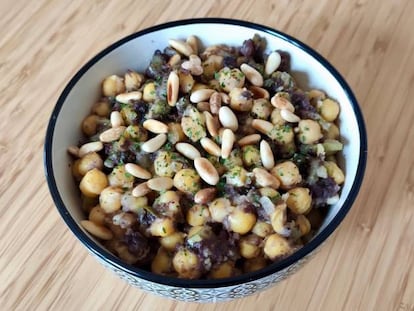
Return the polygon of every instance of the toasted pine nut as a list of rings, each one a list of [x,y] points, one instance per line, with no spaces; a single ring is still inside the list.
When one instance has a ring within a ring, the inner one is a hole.
[[[294,112],[295,108],[294,107],[290,102],[289,100],[283,97],[276,94],[271,99],[271,104],[276,108],[290,110],[288,111]]]
[[[80,223],[84,229],[94,236],[103,240],[111,240],[113,237],[113,233],[107,228],[101,225],[95,224],[94,222],[87,220],[82,220]]]
[[[211,115],[208,111],[204,111],[204,115],[206,120],[206,126],[209,133],[212,137],[214,137],[218,135],[219,126],[220,126],[217,119]]]
[[[209,100],[210,96],[216,91],[212,89],[198,89],[194,91],[193,91],[190,96],[190,101],[194,103],[198,103],[200,102]]]
[[[151,153],[157,151],[167,140],[167,135],[163,133],[161,134],[159,134],[151,139],[147,141],[141,145],[141,150],[145,151],[143,152]]]
[[[221,150],[219,146],[212,140],[209,138],[205,137],[201,139],[200,142],[202,146],[209,154],[219,157],[221,154]]]
[[[110,117],[111,126],[114,127],[118,127],[124,125],[124,121],[120,112],[118,111],[112,111]]]
[[[272,150],[268,142],[264,140],[262,140],[260,144],[260,155],[262,163],[265,168],[269,170],[273,168],[275,164],[274,157]]]
[[[194,198],[194,202],[197,204],[206,204],[210,202],[215,198],[216,194],[216,189],[214,188],[205,188],[200,190],[195,194]]]
[[[264,169],[262,168],[254,168],[253,171],[254,177],[255,175],[256,183],[261,187],[270,187],[275,189],[279,189],[280,183],[278,179],[270,173]]]
[[[181,60],[181,58],[180,54],[176,54],[172,55],[168,61],[168,65],[171,67],[173,67],[179,64]]]
[[[209,112],[210,110],[210,103],[205,101],[204,101],[197,103],[197,109],[202,112],[206,112],[205,111]]]
[[[157,191],[164,191],[172,188],[173,186],[173,179],[169,177],[156,177],[147,181],[147,186],[151,189]]]
[[[194,35],[190,35],[187,39],[186,42],[192,49],[193,53],[197,55],[198,55],[198,40]]]
[[[252,134],[247,136],[246,136],[242,138],[238,141],[238,145],[241,146],[250,145],[255,144],[260,141],[261,137],[260,134]]]
[[[192,160],[201,156],[200,152],[192,145],[188,143],[183,142],[181,143],[177,143],[175,146],[176,150],[183,155],[188,158]]]
[[[101,133],[99,136],[100,141],[105,143],[112,142],[119,139],[125,130],[127,128],[124,126],[120,126],[118,127],[114,127],[107,130]]]
[[[220,92],[222,103],[227,104],[225,105],[229,105],[230,103],[230,98],[228,94],[223,92]]]
[[[194,161],[194,166],[196,170],[200,176],[204,181],[210,185],[215,185],[218,183],[219,179],[219,175],[216,169],[213,165],[208,159],[201,157],[200,158],[196,158]]]
[[[148,186],[147,182],[143,182],[143,183],[137,185],[132,191],[132,195],[135,197],[140,197],[144,196],[150,192],[151,192],[151,190]]]
[[[245,63],[243,63],[242,65],[241,63],[240,69],[245,75],[248,80],[255,86],[259,86],[259,87],[263,86],[263,78],[262,76],[256,69],[249,65]]]
[[[281,109],[280,114],[283,119],[288,122],[295,123],[299,122],[301,119],[299,117],[289,110],[285,109]]]
[[[168,78],[167,83],[167,101],[169,106],[175,106],[178,99],[179,87],[179,78],[176,72],[175,71],[171,71]]]
[[[252,122],[252,127],[264,134],[268,134],[273,128],[273,124],[270,122],[265,120],[259,119],[254,119]]]
[[[252,85],[248,89],[252,92],[254,100],[255,99],[261,99],[259,98],[269,99],[270,97],[269,92],[265,89],[264,88]]]
[[[150,179],[152,176],[150,172],[138,165],[134,163],[128,163],[126,164],[125,165],[125,171],[130,174],[138,178],[143,179]]]
[[[210,97],[209,104],[210,102],[210,110],[212,114],[218,114],[219,110],[221,106],[221,101],[222,101],[220,93],[216,92],[214,92]]]
[[[75,157],[79,157],[79,154],[80,148],[76,146],[70,146],[67,148],[67,152],[71,155]]]
[[[131,92],[118,94],[115,98],[118,102],[126,104],[130,102],[132,100],[140,100],[142,97],[142,93],[139,91],[133,91]]]
[[[87,154],[93,152],[97,152],[103,149],[103,145],[101,141],[95,141],[97,142],[93,142],[87,143],[83,145],[79,148],[79,152],[77,156],[82,157]]]
[[[227,159],[230,154],[232,150],[234,142],[235,142],[235,136],[232,130],[228,129],[223,130],[222,139],[221,154],[222,158]]]
[[[267,59],[265,66],[265,72],[267,75],[271,75],[274,71],[276,71],[279,66],[280,66],[281,60],[281,55],[276,51],[272,51],[274,52],[270,53]]]
[[[153,119],[148,119],[143,122],[143,127],[149,131],[156,134],[167,133],[168,133],[168,125],[160,121]]]
[[[188,57],[192,54],[194,54],[194,52],[191,46],[187,43],[180,40],[170,39],[168,42],[170,46],[176,50],[180,53]]]
[[[235,132],[238,128],[238,120],[236,116],[232,110],[228,107],[226,106],[222,106],[219,111],[219,120],[223,127],[228,128],[229,128]]]

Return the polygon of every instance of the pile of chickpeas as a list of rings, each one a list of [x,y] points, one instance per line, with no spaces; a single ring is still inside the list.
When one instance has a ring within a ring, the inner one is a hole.
[[[212,46],[200,51],[198,38],[191,36],[185,40],[170,40],[159,79],[129,69],[123,76],[111,75],[102,81],[102,99],[93,105],[91,112],[82,122],[82,129],[85,139],[79,146],[72,146],[67,149],[73,157],[72,173],[80,189],[83,207],[88,217],[80,223],[86,231],[106,244],[108,249],[128,263],[144,267],[155,273],[183,278],[222,278],[257,270],[292,253],[306,242],[318,228],[321,216],[315,207],[309,183],[312,178],[322,179],[329,178],[340,186],[344,181],[344,174],[336,162],[335,154],[343,148],[339,140],[339,129],[335,123],[340,111],[338,103],[319,90],[311,90],[305,94],[317,112],[314,119],[299,117],[288,93],[284,89],[272,93],[264,87],[266,79],[275,75],[285,77],[288,73],[278,71],[283,58],[277,50],[266,54],[262,63],[256,64],[233,48],[223,45]],[[217,224],[236,241],[236,252],[220,263],[203,259],[192,244],[214,237]],[[313,176],[303,175],[291,155],[279,159],[275,151],[297,151],[300,144],[311,148],[319,160],[313,168]],[[109,147],[121,153],[133,147],[137,157],[122,159],[107,157]],[[130,234],[143,244],[133,249],[126,241]],[[231,53],[236,56],[233,66],[225,66],[225,59]],[[225,188],[244,189],[237,195],[226,193]],[[334,204],[340,198],[337,194],[327,199],[326,204]],[[168,114],[177,114],[173,120]],[[137,105],[145,110],[145,116]]]

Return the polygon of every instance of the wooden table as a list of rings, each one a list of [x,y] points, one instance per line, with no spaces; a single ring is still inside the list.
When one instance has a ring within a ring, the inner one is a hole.
[[[293,0],[267,1],[160,1],[48,1],[2,0],[0,4],[0,103],[1,107],[0,146],[0,310],[251,310],[377,310],[414,310],[414,126],[414,0],[304,1]],[[227,303],[204,305],[176,302],[148,294],[130,286],[97,263],[64,224],[50,197],[43,172],[42,151],[46,126],[51,112],[61,91],[72,75],[91,57],[115,40],[151,25],[179,19],[205,16],[238,18],[271,26],[298,38],[320,52],[342,73],[355,92],[365,116],[369,137],[369,151],[367,172],[359,197],[345,221],[314,259],[296,274],[273,288],[257,295]]]

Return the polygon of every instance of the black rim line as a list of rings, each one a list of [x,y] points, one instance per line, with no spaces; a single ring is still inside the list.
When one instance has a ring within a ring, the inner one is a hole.
[[[367,141],[365,125],[360,108],[354,95],[350,88],[338,71],[322,56],[307,45],[288,35],[263,25],[234,19],[210,18],[197,18],[170,22],[147,28],[125,37],[114,43],[100,52],[81,67],[66,86],[59,98],[50,118],[46,133],[44,152],[44,163],[45,173],[50,191],[55,204],[63,219],[75,235],[90,251],[106,262],[127,273],[152,282],[176,287],[193,288],[205,288],[229,286],[240,284],[262,278],[284,269],[309,254],[325,241],[338,226],[348,212],[356,198],[362,183],[366,165]],[[347,95],[354,111],[360,128],[360,157],[354,182],[350,190],[349,195],[338,213],[320,234],[303,247],[290,256],[259,271],[245,274],[235,277],[225,279],[205,280],[189,280],[160,276],[152,273],[126,264],[97,244],[82,231],[66,209],[57,188],[52,165],[52,144],[55,125],[63,103],[75,84],[85,73],[92,66],[103,57],[118,47],[135,38],[154,31],[177,26],[200,23],[213,24],[220,23],[247,27],[261,31],[284,40],[298,47],[319,61],[337,80]]]

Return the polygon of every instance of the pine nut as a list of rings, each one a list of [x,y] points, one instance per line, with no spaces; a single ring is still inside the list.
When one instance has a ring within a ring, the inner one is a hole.
[[[275,189],[279,189],[280,184],[279,180],[274,176],[264,169],[260,168],[254,168],[253,171],[254,176],[257,184],[261,187],[270,187]]]
[[[197,103],[197,109],[202,112],[206,112],[205,111],[209,112],[210,110],[210,103],[205,101],[204,101]]]
[[[193,75],[198,76],[203,74],[203,68],[201,65],[201,59],[196,55],[190,55],[189,60],[182,63],[181,66],[183,69],[187,70]]]
[[[275,164],[274,157],[272,150],[268,142],[264,140],[262,140],[260,144],[260,155],[262,163],[265,168],[269,170],[273,168]]]
[[[295,123],[299,122],[301,119],[296,115],[292,112],[286,109],[281,109],[280,114],[283,119],[288,122]]]
[[[194,202],[197,204],[206,204],[210,202],[215,198],[216,194],[216,189],[214,188],[205,188],[200,190],[195,194],[194,198]]]
[[[129,70],[125,73],[124,77],[124,81],[125,85],[127,91],[133,91],[139,89],[144,79],[144,77],[143,75],[131,70]]]
[[[261,137],[260,134],[253,134],[246,136],[239,140],[238,143],[239,146],[242,146],[255,144],[260,141]]]
[[[221,101],[222,101],[220,93],[216,92],[214,92],[210,97],[209,104],[210,102],[210,110],[212,114],[218,114],[219,110],[221,106]]]
[[[260,98],[269,99],[270,97],[269,92],[265,89],[257,86],[253,86],[253,85],[249,87],[249,89],[253,95],[253,98],[256,99],[262,99]]]
[[[209,100],[210,96],[216,91],[212,89],[199,89],[194,91],[193,91],[190,96],[190,101],[194,103],[197,103]]]
[[[118,111],[112,111],[110,117],[111,126],[114,127],[118,127],[124,125],[124,121],[120,112]]]
[[[277,94],[271,98],[271,104],[276,108],[290,110],[288,111],[294,112],[295,108],[294,107],[290,102],[289,100]]]
[[[280,66],[281,60],[281,55],[276,51],[272,51],[274,52],[270,53],[267,59],[265,66],[265,72],[267,75],[271,75],[274,71],[276,71],[279,66]]]
[[[188,158],[192,160],[193,160],[201,156],[200,152],[192,145],[188,143],[183,143],[185,142],[181,143],[177,143],[175,146],[176,150],[183,155]]]
[[[237,131],[238,127],[238,120],[236,116],[232,110],[228,107],[224,106],[219,109],[219,120],[223,127],[228,128],[234,131],[234,132]]]
[[[175,106],[178,99],[179,87],[179,78],[176,72],[175,71],[171,71],[168,78],[167,83],[167,101],[169,106]]]
[[[180,40],[170,39],[168,42],[170,46],[176,50],[180,53],[188,57],[192,54],[194,54],[194,52],[190,45],[187,43]]]
[[[99,136],[100,141],[105,143],[112,142],[119,139],[124,132],[126,128],[125,126],[121,126],[117,127],[114,127],[107,130],[101,133]]]
[[[177,54],[172,55],[168,61],[168,65],[171,67],[173,67],[179,64],[181,60],[181,58],[180,54],[177,53]]]
[[[254,68],[251,66],[247,64],[243,63],[242,65],[241,63],[240,69],[245,75],[248,80],[255,86],[259,86],[259,87],[263,86],[263,78],[261,74]]]
[[[230,103],[230,98],[228,94],[223,92],[220,92],[222,103],[227,104],[225,105],[229,105]]]
[[[167,135],[163,133],[161,134],[159,134],[151,139],[147,141],[141,145],[141,150],[148,153],[152,153],[158,150],[167,140]]]
[[[198,40],[194,35],[190,35],[187,39],[186,42],[192,49],[193,53],[197,55],[198,55]]]
[[[132,195],[135,197],[140,197],[144,196],[152,191],[148,186],[147,182],[143,182],[143,183],[137,185],[132,191]]]
[[[272,123],[268,121],[260,119],[254,119],[252,122],[252,127],[264,134],[268,134],[273,128],[274,127]]]
[[[205,137],[201,139],[200,142],[205,151],[214,156],[215,156],[219,157],[221,154],[221,150],[219,146],[212,140],[209,138]]]
[[[218,135],[219,126],[220,126],[218,121],[217,118],[213,117],[208,111],[204,111],[204,115],[206,120],[206,126],[209,133],[212,137],[214,137]]]
[[[173,186],[173,179],[169,177],[155,177],[157,178],[153,178],[147,181],[147,186],[151,189],[157,191],[164,191],[172,188]]]
[[[135,91],[131,92],[125,93],[120,94],[115,97],[116,101],[126,104],[130,102],[132,100],[140,100],[142,97],[142,93],[139,91]]]
[[[113,237],[113,233],[107,228],[101,225],[95,224],[94,222],[87,220],[82,220],[80,223],[84,229],[94,236],[103,240],[111,240]]]
[[[80,148],[76,146],[70,146],[67,148],[67,152],[71,155],[75,157],[79,157],[79,154]]]
[[[87,143],[83,145],[79,148],[79,152],[77,156],[82,157],[87,154],[93,152],[97,152],[103,149],[103,145],[101,141],[95,141],[97,142],[93,142]]]
[[[152,176],[150,172],[138,165],[133,163],[129,163],[125,164],[125,171],[135,177],[142,179],[150,179]]]
[[[148,119],[143,122],[143,127],[149,131],[156,134],[168,133],[168,125],[160,121],[153,119]]]
[[[219,179],[219,175],[216,169],[213,165],[208,159],[200,157],[194,160],[194,166],[196,170],[200,176],[204,181],[210,185],[215,185],[218,183]]]
[[[223,132],[222,137],[222,141],[221,154],[222,158],[227,159],[230,154],[232,150],[234,142],[235,142],[235,136],[232,130],[228,129],[225,129]]]

